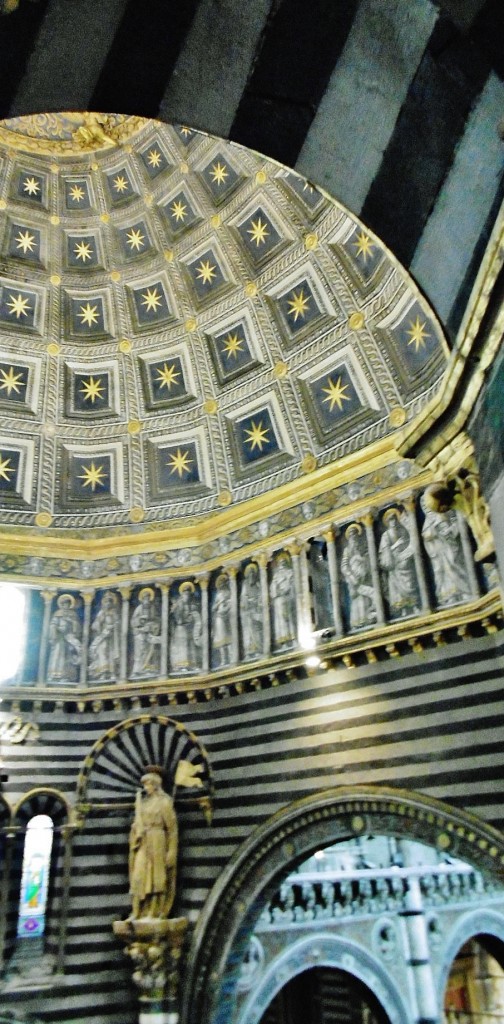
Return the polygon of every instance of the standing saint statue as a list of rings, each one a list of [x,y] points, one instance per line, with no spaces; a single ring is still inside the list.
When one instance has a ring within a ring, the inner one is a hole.
[[[216,667],[223,667],[231,662],[232,627],[231,622],[232,607],[229,577],[224,572],[217,577],[215,584],[215,592],[212,604],[212,645]]]
[[[413,545],[407,528],[401,520],[399,510],[395,508],[386,509],[382,519],[384,530],[379,543],[378,557],[379,565],[383,575],[390,616],[395,618],[420,612],[419,604]]]
[[[449,605],[470,598],[470,588],[464,563],[460,532],[456,512],[449,508],[446,489],[439,485],[431,485],[421,497],[420,504],[425,517],[422,529],[422,538],[433,571],[435,593],[438,605]]]
[[[292,643],[296,635],[296,617],[294,573],[289,555],[285,552],[280,552],[273,561],[270,585],[270,596],[272,607],[272,611],[274,646],[278,648]]]
[[[130,623],[133,643],[132,677],[156,676],[159,672],[160,650],[161,639],[160,634],[161,627],[160,618],[155,601],[155,593],[152,587],[144,587],[138,593],[138,603],[132,614]]]
[[[202,620],[198,605],[195,586],[192,581],[186,580],[179,585],[178,595],[173,600],[171,614],[171,636],[170,655],[171,667],[174,672],[181,671],[197,671],[200,666],[202,642]]]
[[[376,613],[375,600],[368,555],[366,549],[359,539],[362,529],[361,524],[353,523],[347,527],[345,534],[346,543],[341,560],[341,574],[346,583],[348,592],[350,605],[349,620],[350,629],[358,629],[368,625],[376,620]]]
[[[252,561],[246,566],[244,571],[239,603],[240,611],[240,618],[243,652],[244,658],[251,658],[260,655],[263,650],[263,617],[259,571],[258,564]]]
[[[119,675],[121,634],[121,620],[117,594],[109,590],[102,597],[100,608],[91,625],[91,631],[94,636],[89,648],[89,672],[90,678],[105,681],[113,681]]]
[[[162,789],[162,780],[159,772],[151,769],[141,777],[143,792],[138,789],[135,804],[135,814],[130,833],[129,844],[130,853],[129,862],[130,890],[132,901],[131,919],[150,918],[163,919],[168,917],[175,899],[178,840],[177,821],[172,798]]]
[[[49,653],[47,669],[47,674],[49,682],[75,682],[78,677],[78,667],[81,661],[81,639],[82,627],[78,614],[75,609],[75,597],[70,594],[61,594],[57,600],[57,610],[51,618],[49,629]]]

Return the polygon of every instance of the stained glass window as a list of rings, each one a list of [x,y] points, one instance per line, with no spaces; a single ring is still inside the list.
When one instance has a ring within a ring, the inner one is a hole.
[[[39,937],[44,934],[47,897],[53,834],[53,823],[50,817],[44,814],[34,815],[28,823],[25,838],[18,920],[18,937]]]

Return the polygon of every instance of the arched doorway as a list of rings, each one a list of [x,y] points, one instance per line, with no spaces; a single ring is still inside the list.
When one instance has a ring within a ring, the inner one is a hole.
[[[459,950],[451,966],[444,995],[444,1024],[471,1024],[476,1021],[480,1024],[496,1024],[504,1019],[504,944],[488,935],[477,935],[465,943]]]
[[[343,788],[324,792],[297,802],[275,815],[251,836],[232,859],[211,894],[196,928],[189,961],[183,1018],[185,1022],[196,1019],[204,1020],[209,1024],[228,1024],[234,1017],[239,973],[253,929],[265,905],[277,889],[282,878],[296,865],[316,850],[345,839],[374,834],[417,839],[476,865],[483,872],[496,878],[504,876],[504,836],[471,815],[415,793],[391,789],[355,787],[348,789]]]
[[[382,1006],[372,991],[356,977],[338,968],[326,966],[320,966],[308,969],[290,979],[270,1003],[260,1020],[260,1024],[323,1024],[329,1017],[334,1024],[390,1024],[390,1020]]]

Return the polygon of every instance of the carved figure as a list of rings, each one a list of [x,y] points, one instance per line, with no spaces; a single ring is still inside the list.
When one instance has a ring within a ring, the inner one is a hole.
[[[83,112],[83,124],[72,134],[73,141],[84,149],[93,148],[104,145],[111,146],[117,145],[114,139],[109,133],[109,118],[105,115],[99,114],[92,112]]]
[[[289,556],[286,552],[281,552],[274,560],[270,585],[270,596],[272,604],[273,628],[274,643],[275,647],[279,647],[291,644],[296,635],[296,620],[294,590],[294,575]]]
[[[312,543],[309,556],[314,600],[315,620],[317,629],[324,629],[333,627],[332,602],[328,565],[319,544]]]
[[[422,528],[422,538],[432,566],[436,596],[439,605],[449,605],[465,599],[471,596],[465,568],[463,564],[460,535],[456,514],[453,510],[449,510],[444,490],[440,485],[435,485],[425,491],[420,502],[425,518]]]
[[[155,592],[150,586],[141,589],[138,595],[138,603],[131,617],[131,628],[133,640],[133,654],[132,677],[156,676],[159,672],[160,632],[160,617],[155,602]]]
[[[120,664],[120,614],[117,594],[107,591],[102,597],[100,609],[91,625],[91,631],[94,635],[89,650],[89,673],[92,678],[103,680],[114,680],[118,676]]]
[[[75,610],[75,598],[70,594],[61,594],[57,600],[57,610],[52,616],[49,627],[49,653],[47,671],[48,680],[52,682],[62,681],[73,682],[78,679],[78,667],[81,661],[81,625],[78,614]]]
[[[223,573],[217,577],[215,584],[215,592],[212,603],[212,645],[218,667],[223,667],[231,662],[232,631],[231,626],[231,598],[229,577]]]
[[[263,649],[263,623],[261,593],[259,570],[256,562],[249,562],[244,571],[240,597],[240,619],[243,653],[245,658],[250,658],[260,655]]]
[[[453,505],[465,516],[477,545],[477,549],[475,557],[479,560],[487,557],[496,549],[491,530],[489,506],[480,490],[480,482],[477,473],[463,468],[454,479],[455,491]]]
[[[201,616],[198,608],[194,584],[190,581],[184,581],[179,587],[178,596],[173,600],[171,617],[172,621],[171,666],[174,671],[187,671],[196,670],[200,663],[200,653],[202,638],[202,627]]]
[[[130,889],[132,900],[132,918],[167,918],[174,902],[176,883],[176,865],[178,845],[178,827],[172,799],[163,789],[160,774],[152,770],[141,776],[143,791],[137,790],[134,819],[130,833]]]
[[[390,615],[394,617],[409,615],[419,611],[416,574],[414,562],[414,554],[410,535],[404,523],[399,521],[399,513],[396,508],[386,510],[383,516],[384,531],[381,538],[378,551],[378,560],[385,579],[385,586]]]
[[[346,583],[350,600],[350,629],[356,629],[362,627],[376,620],[376,613],[374,591],[372,584],[368,557],[359,541],[362,528],[360,524],[352,523],[345,532],[346,543],[341,560],[341,574]]]

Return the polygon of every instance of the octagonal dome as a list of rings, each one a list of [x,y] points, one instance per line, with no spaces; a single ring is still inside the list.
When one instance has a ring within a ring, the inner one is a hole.
[[[223,506],[249,506],[256,519],[267,506],[299,500],[300,479],[319,491],[342,470],[374,458],[393,458],[395,431],[422,411],[440,384],[448,353],[441,329],[411,279],[381,242],[342,206],[294,172],[243,148],[185,127],[122,116],[54,114],[5,121],[0,128],[0,239],[2,244],[0,298],[0,522],[9,528],[42,527],[51,531],[123,531],[142,521],[147,528],[222,514]]]

